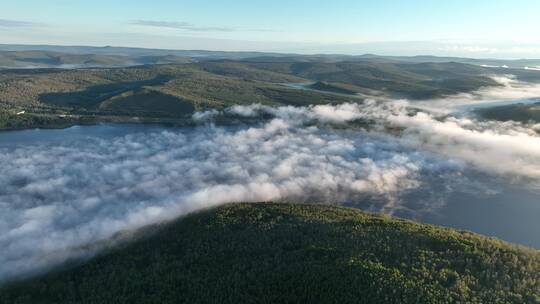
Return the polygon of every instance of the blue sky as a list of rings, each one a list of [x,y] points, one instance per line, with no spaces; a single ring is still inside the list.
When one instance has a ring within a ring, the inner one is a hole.
[[[66,0],[49,1],[45,0],[2,0],[0,15],[0,43],[86,45],[112,45],[183,49],[244,50],[312,53],[346,53],[350,54],[373,53],[397,55],[428,54],[479,57],[519,58],[540,58],[540,1],[536,0],[445,0],[390,0],[325,1],[285,0],[175,1],[94,0],[90,1]]]

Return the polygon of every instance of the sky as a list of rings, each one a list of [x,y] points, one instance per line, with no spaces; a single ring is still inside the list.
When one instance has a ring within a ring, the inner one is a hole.
[[[540,0],[452,0],[403,0],[399,1],[379,0],[326,0],[266,1],[258,0],[214,1],[156,0],[152,1],[102,0],[85,1],[71,0],[1,0],[0,23],[0,44],[43,44],[146,47],[151,48],[223,50],[234,51],[263,51],[309,53],[334,53],[355,54],[374,53],[384,55],[431,55],[503,58],[540,58],[540,17]]]

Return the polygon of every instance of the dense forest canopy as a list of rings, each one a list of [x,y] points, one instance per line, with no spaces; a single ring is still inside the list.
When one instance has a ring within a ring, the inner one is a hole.
[[[72,265],[44,276],[7,285],[0,292],[0,303],[239,303],[274,303],[278,302],[315,303],[540,303],[540,252],[472,233],[370,214],[354,209],[319,205],[259,203],[255,204],[233,204],[190,215],[170,223],[148,228],[142,232],[136,241],[112,250],[79,265]]]

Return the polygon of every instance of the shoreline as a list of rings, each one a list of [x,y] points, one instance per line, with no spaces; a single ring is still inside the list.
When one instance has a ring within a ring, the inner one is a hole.
[[[28,125],[30,126],[6,128],[0,128],[0,133],[29,130],[59,130],[66,129],[77,126],[92,126],[102,124],[115,124],[160,125],[166,127],[192,127],[209,123],[221,126],[229,126],[238,124],[253,123],[261,122],[266,119],[261,117],[253,118],[239,117],[229,118],[231,117],[216,118],[211,121],[197,121],[190,117],[182,118],[164,118],[136,117],[121,117],[125,119],[118,119],[118,116],[103,116],[91,121],[73,121],[68,123],[62,124]]]

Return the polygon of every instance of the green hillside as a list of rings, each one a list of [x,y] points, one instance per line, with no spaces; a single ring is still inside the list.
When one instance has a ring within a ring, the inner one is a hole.
[[[89,261],[42,277],[5,286],[0,292],[0,303],[286,303],[540,303],[540,252],[516,246],[468,232],[415,223],[367,213],[354,209],[317,205],[281,204],[260,203],[229,205],[190,215],[168,224],[147,229],[136,241],[104,254]]]
[[[227,105],[258,102],[272,104],[304,103],[308,105],[313,94],[305,92],[304,100],[281,98],[277,99],[267,90],[287,92],[291,89],[278,84],[284,82],[301,82],[306,80],[294,76],[256,69],[238,64],[217,62],[212,64],[196,65],[154,65],[126,68],[62,70],[47,69],[35,70],[13,70],[0,72],[0,103],[29,107],[34,106],[64,107],[74,109],[97,110],[103,102],[131,91],[147,93],[148,89],[177,97],[193,105],[199,110],[209,107],[223,107]],[[343,102],[351,99],[318,93],[319,98],[315,98],[314,103],[321,98],[326,99],[330,102]],[[155,111],[149,103],[147,111]]]
[[[260,69],[289,74],[316,81],[329,82],[335,85],[351,85],[357,88],[382,91],[390,95],[415,99],[426,99],[476,90],[485,86],[495,86],[499,84],[487,76],[494,74],[492,70],[478,66],[453,62],[439,63],[397,63],[372,61],[338,62],[284,62],[282,57],[278,63],[272,60],[262,61],[248,60],[246,64]],[[540,75],[536,80],[540,80]]]
[[[405,63],[370,61],[335,62],[300,56],[291,58],[253,58],[241,61],[227,60],[218,60],[178,64],[155,64],[119,68],[39,69],[0,70],[0,129],[46,126],[57,126],[84,121],[124,121],[133,117],[159,119],[187,119],[196,111],[211,109],[221,109],[238,104],[294,105],[299,106],[352,102],[357,102],[366,97],[382,96],[415,99],[427,99],[477,90],[482,87],[500,85],[488,76],[495,74],[512,73],[529,81],[540,81],[540,73],[532,74],[526,71],[488,69],[483,67],[460,63]],[[58,55],[48,52],[29,51],[16,53],[20,56],[26,55],[36,62],[41,61],[59,60],[63,63],[77,62],[85,58],[90,62],[97,60],[111,60],[115,58],[96,58],[103,55]],[[179,57],[170,56],[162,58],[148,58],[144,60],[163,62],[183,60]],[[313,83],[300,89],[284,85],[292,83]],[[69,115],[70,119],[66,120],[59,116]],[[15,116],[22,111],[26,111],[23,116]]]
[[[0,72],[0,129],[49,126],[61,126],[88,121],[109,121],[111,116],[116,116],[112,121],[122,121],[131,117],[174,119],[186,119],[195,111],[202,111],[208,109],[220,109],[237,104],[299,105],[339,103],[360,101],[356,96],[341,96],[330,93],[294,89],[281,84],[292,82],[306,82],[307,80],[295,76],[257,69],[235,62],[218,62],[213,63],[152,65],[123,68],[105,68],[64,70],[54,69],[6,70]],[[25,115],[14,115],[21,111],[25,111]],[[70,119],[59,117],[68,114]]]

